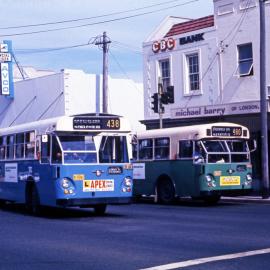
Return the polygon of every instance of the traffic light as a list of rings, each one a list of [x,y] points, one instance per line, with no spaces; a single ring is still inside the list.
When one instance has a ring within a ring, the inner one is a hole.
[[[159,108],[158,104],[159,100],[158,102],[158,93],[153,94],[151,97],[153,100],[151,103],[154,105],[150,108],[156,113],[158,113],[158,106]]]
[[[168,104],[169,102],[168,101],[168,97],[167,92],[163,93],[161,95],[161,103],[164,104]]]
[[[169,103],[174,103],[174,86],[168,86],[167,89],[167,93],[166,91],[167,97],[168,104]]]

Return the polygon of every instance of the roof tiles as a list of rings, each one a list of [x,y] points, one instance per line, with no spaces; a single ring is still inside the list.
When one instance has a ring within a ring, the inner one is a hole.
[[[212,15],[205,17],[181,23],[180,23],[173,25],[169,31],[165,36],[166,37],[168,37],[181,34],[190,32],[206,28],[214,26],[214,16]]]

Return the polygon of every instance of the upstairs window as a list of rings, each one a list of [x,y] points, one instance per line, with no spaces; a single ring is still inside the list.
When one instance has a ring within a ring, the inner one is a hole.
[[[253,60],[252,43],[247,43],[249,44],[238,45],[238,62],[237,75],[241,77],[248,76],[252,76],[253,74]]]
[[[170,78],[171,74],[170,69],[170,63],[169,59],[159,60],[159,77],[163,86],[163,91],[166,91],[167,87],[170,86],[171,82],[170,84],[171,79]]]
[[[190,95],[196,94],[200,94],[201,92],[200,70],[200,59],[199,52],[193,52],[195,53],[190,53],[185,55],[185,94]]]

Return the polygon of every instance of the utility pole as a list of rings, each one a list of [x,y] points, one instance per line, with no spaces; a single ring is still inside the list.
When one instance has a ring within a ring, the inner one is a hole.
[[[261,118],[261,146],[262,168],[262,198],[266,199],[269,198],[269,170],[268,163],[269,165],[268,154],[268,118],[267,120],[268,108],[267,92],[266,83],[266,38],[265,6],[265,0],[259,0],[260,20],[260,96]]]
[[[159,107],[158,105],[159,111],[158,109],[159,117],[159,125],[161,130],[163,127],[163,119],[162,119],[164,112],[164,108],[161,101],[161,97],[163,93],[163,85],[161,79],[162,78],[159,78],[158,89],[158,103]]]
[[[101,38],[96,42],[95,41],[95,45],[100,45],[103,51],[103,93],[103,97],[102,112],[104,113],[108,113],[108,57],[109,43],[111,43],[110,39],[107,37],[106,32],[103,32],[103,34]]]

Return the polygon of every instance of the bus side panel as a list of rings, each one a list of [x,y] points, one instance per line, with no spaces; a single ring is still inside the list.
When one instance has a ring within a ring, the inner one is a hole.
[[[47,164],[37,164],[36,168],[35,166],[35,171],[37,171],[40,178],[40,179],[36,184],[38,191],[41,205],[48,206],[56,206],[56,192],[55,183],[57,176],[56,170],[57,172],[56,166]]]
[[[145,179],[135,179],[134,177],[134,182],[133,193],[135,196],[142,195],[147,195],[147,196],[155,194],[155,190],[156,184],[160,176],[165,174],[169,176],[170,178],[170,165],[169,161],[148,161],[144,162],[140,162],[140,163],[145,164]]]
[[[194,166],[192,160],[167,160],[165,161],[155,161],[145,162],[145,179],[134,179],[134,184],[133,193],[135,196],[142,195],[155,195],[155,188],[158,180],[163,177],[169,177],[175,186],[176,196],[194,196],[198,193],[199,187],[198,182],[196,186],[194,175]]]
[[[177,196],[196,196],[197,192],[199,188],[197,183],[195,180],[195,176],[196,174],[194,165],[192,160],[178,160],[176,161],[171,161],[172,173],[172,179],[173,179],[175,183],[176,193]]]
[[[2,162],[0,165],[0,199],[19,203],[24,202],[24,195],[25,183],[19,179],[19,173],[20,167],[18,163],[13,161],[9,161],[11,162]]]

